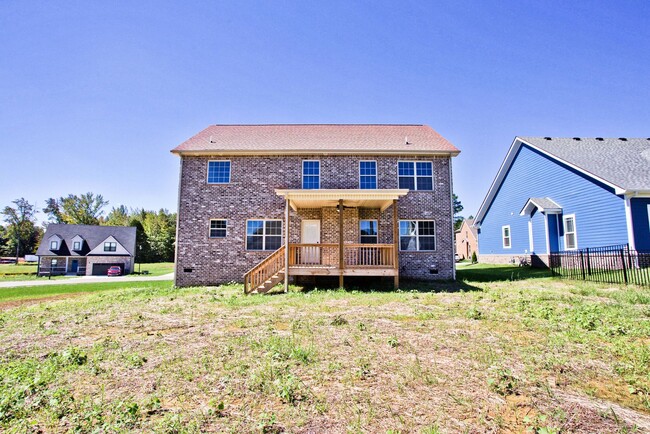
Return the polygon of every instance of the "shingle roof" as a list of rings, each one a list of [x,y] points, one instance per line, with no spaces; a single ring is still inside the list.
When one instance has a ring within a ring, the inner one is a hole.
[[[409,154],[418,153],[431,154],[435,153],[457,155],[460,151],[430,127],[425,125],[321,124],[277,124],[273,125],[211,125],[171,151],[180,154],[226,154],[230,153],[263,154],[338,153],[396,153]]]
[[[577,139],[567,138],[520,137],[521,140],[608,182],[626,190],[650,190],[650,138],[628,138],[624,140],[617,138],[581,138]]]
[[[113,236],[131,255],[135,255],[136,235],[136,227],[112,226],[78,225],[66,224],[49,224],[43,237],[36,254],[40,256],[84,256],[109,237]],[[63,240],[59,249],[55,251],[48,250],[50,246],[49,239],[52,235],[57,235]],[[80,252],[72,251],[72,239],[78,235],[84,239],[84,244]]]

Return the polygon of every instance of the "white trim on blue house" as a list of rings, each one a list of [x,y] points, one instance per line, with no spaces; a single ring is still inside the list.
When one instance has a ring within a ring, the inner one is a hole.
[[[531,253],[535,252],[534,251],[534,247],[533,230],[533,224],[532,219],[529,219],[528,222],[528,226],[529,244],[529,248]]]
[[[548,254],[552,253],[550,251],[550,238],[548,220],[549,216],[548,215],[544,215],[545,234],[546,248],[546,253]],[[558,227],[559,229],[559,224]]]
[[[563,216],[562,220],[564,235],[564,250],[577,250],[578,248],[577,227],[575,214],[568,214]],[[569,248],[569,244],[567,241],[567,233],[572,233],[574,237],[574,246]],[[573,225],[573,231],[571,232],[567,230],[567,221],[571,218]]]
[[[624,199],[625,214],[628,243],[629,248],[632,250],[636,250],[635,246],[634,231],[632,216],[631,203],[631,196],[626,195]]]
[[[512,233],[510,225],[504,225],[501,227],[502,239],[502,245],[504,249],[511,249],[512,247]],[[508,235],[506,236],[505,232],[506,228],[508,232]],[[508,241],[508,245],[506,245],[506,238]]]

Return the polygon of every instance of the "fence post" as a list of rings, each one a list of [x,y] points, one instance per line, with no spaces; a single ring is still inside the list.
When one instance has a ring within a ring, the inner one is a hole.
[[[586,248],[587,260],[587,272],[590,277],[591,275],[591,269],[590,256],[590,252],[589,248]]]
[[[580,251],[580,260],[582,276],[583,280],[586,280],[585,271],[584,260],[584,256],[582,251]]]
[[[624,250],[622,249],[621,248],[620,253],[622,265],[623,275],[625,284],[628,284],[628,279],[625,261]]]

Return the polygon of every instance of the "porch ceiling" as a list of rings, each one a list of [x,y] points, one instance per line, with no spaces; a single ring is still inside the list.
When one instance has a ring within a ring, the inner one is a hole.
[[[327,189],[309,190],[301,189],[289,190],[275,189],[276,194],[289,200],[292,209],[297,210],[301,208],[311,208],[334,207],[338,205],[339,200],[343,200],[343,205],[347,207],[374,208],[378,208],[382,211],[386,210],[393,202],[408,193],[408,189]]]

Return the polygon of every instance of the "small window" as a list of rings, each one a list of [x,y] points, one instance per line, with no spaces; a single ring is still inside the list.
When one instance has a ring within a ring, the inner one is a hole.
[[[210,184],[219,184],[230,183],[231,173],[231,165],[230,161],[208,161],[208,177],[207,182]]]
[[[58,248],[58,241],[51,241],[50,244],[50,250],[57,250]]]
[[[435,228],[435,222],[430,220],[404,220],[399,222],[400,240],[400,250],[405,251],[433,251],[436,249]]]
[[[577,241],[575,219],[575,215],[568,215],[563,217],[564,223],[564,234],[565,250],[573,250],[577,249]]]
[[[359,161],[360,189],[377,189],[377,163],[374,161]]]
[[[269,250],[273,251],[278,249],[282,244],[282,220],[248,220],[246,231],[247,236],[246,241],[246,250]]]
[[[73,250],[76,251],[80,251],[81,249],[81,242],[79,241],[74,241],[73,244]]]
[[[377,244],[378,242],[377,220],[360,220],[360,243],[365,244]]]
[[[320,162],[312,160],[304,160],[302,164],[302,189],[320,189]]]
[[[210,220],[210,224],[209,237],[212,238],[225,238],[227,231],[227,220],[223,219],[214,219]]]
[[[116,252],[117,243],[115,242],[105,242],[104,245],[104,251],[107,252]]]
[[[398,184],[399,188],[414,190],[420,190],[429,191],[433,190],[433,181],[432,162],[414,162],[398,161]]]
[[[51,267],[53,267],[57,266],[58,262],[58,260],[56,259],[52,259],[51,262]]]
[[[511,248],[511,230],[509,225],[505,225],[507,226],[502,226],[502,244],[505,249]]]

